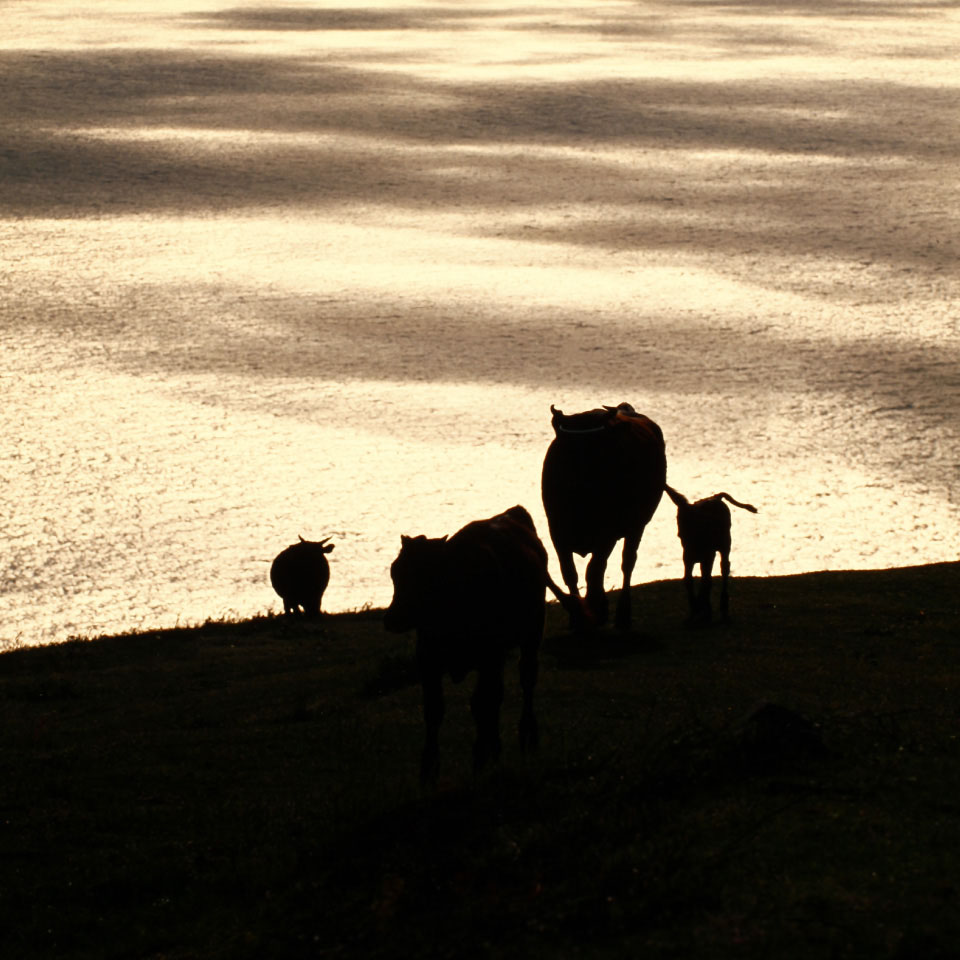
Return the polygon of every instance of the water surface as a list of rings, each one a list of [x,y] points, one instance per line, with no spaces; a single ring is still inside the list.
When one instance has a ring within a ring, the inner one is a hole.
[[[362,4],[341,7],[91,3],[76,17],[42,1],[15,6],[2,50],[0,197],[3,490],[0,643],[31,643],[281,609],[267,582],[268,560],[297,536],[335,538],[327,610],[389,602],[388,568],[403,533],[438,535],[522,502],[547,536],[539,499],[539,468],[550,437],[549,404],[571,411],[627,400],[659,422],[667,439],[670,482],[693,498],[725,490],[762,511],[734,516],[734,572],[751,575],[956,560],[958,452],[958,243],[956,11],[936,4],[851,4],[827,14],[815,5],[621,3],[541,6]],[[678,576],[681,567],[672,510],[664,502],[644,536],[635,580]]]

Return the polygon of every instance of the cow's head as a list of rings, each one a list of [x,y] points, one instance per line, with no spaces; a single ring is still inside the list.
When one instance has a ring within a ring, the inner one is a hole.
[[[558,437],[568,435],[591,434],[602,432],[615,422],[621,407],[632,409],[629,404],[622,404],[616,408],[607,406],[574,414],[566,414],[551,404],[551,420],[555,433]]]
[[[299,541],[305,548],[316,554],[326,554],[332,552],[335,545],[328,542],[330,540],[329,536],[321,541],[311,541],[305,540],[302,536],[298,535]]]
[[[384,616],[384,627],[391,632],[402,632],[416,627],[421,624],[424,616],[435,602],[437,587],[443,576],[446,538],[430,539],[422,535],[415,537],[401,536],[401,550],[389,569],[395,590],[391,603]]]

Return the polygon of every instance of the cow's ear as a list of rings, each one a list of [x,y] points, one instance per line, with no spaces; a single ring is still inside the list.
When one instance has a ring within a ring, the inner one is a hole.
[[[405,535],[401,535],[401,543],[402,547],[407,545],[411,540],[411,538]]]
[[[322,547],[324,553],[329,553],[333,550],[335,545],[333,544],[329,544]]]
[[[440,540],[441,543],[445,543],[446,542],[448,538],[447,535],[445,535],[441,537]]]

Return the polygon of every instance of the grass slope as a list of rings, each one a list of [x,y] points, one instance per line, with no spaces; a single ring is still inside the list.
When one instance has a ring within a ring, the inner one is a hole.
[[[324,631],[272,618],[10,651],[0,656],[0,956],[14,958],[501,957],[524,956],[793,957],[952,958],[960,941],[959,564],[734,581],[734,624],[703,630],[684,629],[684,597],[677,581],[636,588],[642,633],[571,638],[555,606],[550,610],[537,703],[543,748],[524,763],[516,745],[518,684],[512,667],[504,710],[505,754],[499,769],[475,779],[469,770],[469,682],[449,691],[439,789],[422,795],[415,779],[422,729],[410,638],[387,636],[376,612],[328,617]],[[807,718],[800,737],[750,719],[759,704],[776,703]]]

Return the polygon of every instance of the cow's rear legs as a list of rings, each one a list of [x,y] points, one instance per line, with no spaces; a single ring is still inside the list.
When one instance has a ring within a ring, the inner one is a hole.
[[[439,770],[439,732],[445,710],[442,685],[442,674],[438,671],[432,670],[428,673],[424,673],[422,678],[423,710],[426,734],[421,760],[420,776],[421,786],[431,786],[436,783]]]
[[[631,628],[632,616],[631,580],[637,558],[639,539],[625,538],[623,549],[621,567],[623,578],[621,591],[617,603],[615,625],[620,631],[627,631]]]
[[[504,665],[501,661],[499,664],[482,666],[479,670],[476,686],[471,699],[471,710],[476,724],[476,740],[474,746],[474,772],[479,773],[489,764],[499,759],[501,753],[500,724],[499,720],[504,688],[503,671]]]
[[[524,753],[536,750],[539,744],[539,734],[537,721],[533,709],[533,695],[538,676],[538,663],[537,646],[543,631],[543,625],[541,620],[536,642],[521,647],[519,668],[523,702],[519,728],[519,736],[521,749]]]
[[[722,583],[721,584],[720,609],[721,618],[724,623],[729,622],[729,608],[728,583],[730,572],[730,561],[729,552],[725,553],[721,553],[720,559]]]
[[[700,584],[693,613],[693,617],[696,622],[706,625],[712,624],[712,607],[711,603],[712,581],[712,574],[715,555],[711,554],[700,561]]]

